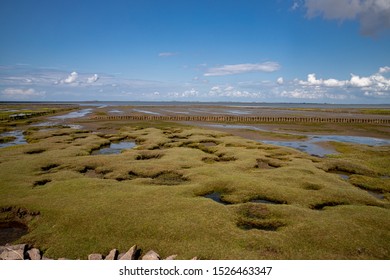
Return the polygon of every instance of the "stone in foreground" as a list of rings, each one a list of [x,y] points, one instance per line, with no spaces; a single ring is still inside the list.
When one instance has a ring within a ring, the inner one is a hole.
[[[109,253],[105,258],[105,260],[116,260],[118,256],[118,250],[116,249],[112,249]]]
[[[21,245],[1,246],[0,249],[0,259],[5,260],[24,260],[24,257],[27,246],[26,244],[19,244]]]
[[[28,249],[27,254],[30,260],[40,260],[41,258],[40,250],[36,248],[33,248],[29,250]]]
[[[143,257],[142,260],[160,260],[160,256],[155,252],[152,250],[148,251]]]
[[[88,260],[103,260],[103,256],[100,254],[98,254],[94,253],[96,254],[91,254],[88,256]]]
[[[135,260],[136,258],[137,249],[137,245],[135,245],[131,247],[120,259],[121,260]]]

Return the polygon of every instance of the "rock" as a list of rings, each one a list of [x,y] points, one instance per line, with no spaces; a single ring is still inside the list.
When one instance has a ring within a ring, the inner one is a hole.
[[[165,260],[175,260],[177,256],[178,255],[170,255],[172,256],[168,256]]]
[[[160,260],[160,256],[155,252],[152,250],[148,251],[143,257],[142,260]]]
[[[1,246],[0,249],[0,259],[7,260],[24,260],[24,258],[27,246],[26,244],[18,244],[20,245]]]
[[[99,254],[93,253],[95,254],[91,254],[88,256],[88,260],[103,260],[103,256],[100,254]]]
[[[118,260],[122,260],[120,259],[126,254],[124,253],[120,253],[117,258]]]
[[[137,245],[135,245],[131,247],[119,260],[135,260],[136,258],[137,249]]]
[[[198,257],[195,256],[195,257],[190,260],[198,260]]]
[[[118,250],[116,249],[112,249],[109,253],[105,258],[105,260],[116,260],[118,256]]]
[[[30,260],[40,260],[41,258],[40,250],[36,248],[33,248],[27,251],[27,255],[28,255]]]

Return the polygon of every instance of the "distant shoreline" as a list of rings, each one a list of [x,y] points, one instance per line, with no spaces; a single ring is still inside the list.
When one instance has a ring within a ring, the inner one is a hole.
[[[319,103],[288,103],[280,102],[282,103],[254,102],[208,102],[186,101],[0,101],[0,104],[56,104],[67,105],[65,104],[73,105],[77,104],[81,106],[152,106],[192,106],[190,105],[212,106],[245,107],[279,108],[354,108],[390,108],[390,104],[341,104]]]

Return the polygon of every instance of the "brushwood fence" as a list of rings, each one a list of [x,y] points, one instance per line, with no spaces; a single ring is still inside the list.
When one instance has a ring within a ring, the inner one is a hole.
[[[123,115],[119,116],[92,116],[91,119],[100,120],[121,120],[144,121],[179,121],[202,122],[216,122],[249,123],[335,123],[358,124],[390,124],[390,119],[380,118],[342,118],[336,117],[332,118],[316,117],[277,117],[255,116],[180,116],[169,116],[147,115]]]

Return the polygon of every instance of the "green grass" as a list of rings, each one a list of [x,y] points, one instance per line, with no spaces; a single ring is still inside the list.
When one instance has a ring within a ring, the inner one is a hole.
[[[360,112],[364,114],[368,114],[383,115],[390,115],[390,109],[361,109]]]
[[[29,144],[0,149],[0,209],[21,208],[40,214],[28,218],[29,233],[16,241],[29,243],[43,250],[48,257],[84,258],[95,251],[106,255],[113,247],[123,251],[136,244],[145,251],[156,250],[163,257],[177,253],[180,259],[189,259],[196,256],[202,259],[390,259],[390,210],[388,180],[382,176],[390,174],[389,147],[374,148],[362,146],[334,144],[341,153],[338,157],[319,159],[291,149],[263,144],[219,132],[172,123],[158,122],[143,123],[135,122],[95,122],[93,124],[98,132],[100,127],[110,127],[117,132],[109,134],[57,127],[47,131],[31,129],[27,135]],[[92,151],[119,139],[133,139],[138,145],[117,155],[90,155]],[[356,181],[383,193],[386,198],[381,200],[369,195]],[[203,196],[218,191],[229,205],[223,205]],[[345,170],[353,174],[348,182],[329,170]],[[3,210],[0,214],[0,220],[19,219],[11,212]],[[278,204],[261,204],[250,202],[257,199],[265,199]]]

